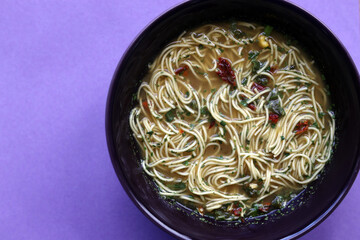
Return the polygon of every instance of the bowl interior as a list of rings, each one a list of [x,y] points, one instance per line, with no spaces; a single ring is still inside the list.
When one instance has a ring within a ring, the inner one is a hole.
[[[302,10],[284,1],[248,0],[227,1],[207,0],[186,2],[172,9],[157,19],[142,32],[125,53],[115,73],[109,92],[106,117],[106,127],[109,150],[115,170],[124,188],[135,203],[148,217],[174,235],[184,238],[189,237],[197,239],[264,239],[271,238],[276,239],[286,237],[290,238],[300,235],[318,223],[332,211],[341,200],[349,189],[356,176],[359,166],[359,140],[360,134],[359,77],[352,61],[342,46],[332,34],[320,23],[314,18]],[[301,44],[314,58],[325,76],[331,92],[331,98],[336,114],[336,146],[334,150],[333,157],[319,178],[305,190],[286,208],[279,212],[273,212],[269,216],[251,220],[244,223],[221,223],[191,215],[178,204],[170,204],[168,200],[160,198],[153,182],[144,174],[140,165],[140,155],[136,150],[136,144],[132,138],[128,119],[130,111],[134,104],[132,98],[147,70],[147,64],[155,58],[164,46],[185,30],[209,22],[220,22],[231,19],[236,19],[273,25],[277,30],[283,31],[295,37]]]

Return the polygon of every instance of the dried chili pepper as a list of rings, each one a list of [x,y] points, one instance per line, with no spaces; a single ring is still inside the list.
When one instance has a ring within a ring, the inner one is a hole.
[[[276,72],[278,68],[278,66],[276,65],[274,65],[270,67],[270,73],[272,74]]]
[[[255,104],[251,103],[250,103],[246,106],[248,107],[252,110],[255,111],[256,109],[256,108]]]
[[[251,90],[255,92],[254,89],[255,89],[259,90],[257,91],[260,92],[266,89],[267,88],[263,86],[255,82],[254,82],[251,88]]]
[[[276,124],[277,123],[279,119],[279,115],[275,113],[270,113],[269,115],[269,119],[272,123]]]
[[[185,66],[179,67],[179,68],[175,70],[175,74],[180,75],[185,73],[186,71],[187,69],[188,71],[188,67],[186,64]]]
[[[237,208],[233,208],[232,213],[236,216],[240,216],[242,209],[241,207]]]
[[[258,208],[258,210],[264,213],[268,212],[270,208],[271,203],[265,203],[263,204],[262,205],[262,206]]]
[[[211,129],[215,124],[215,120],[214,120],[210,122],[209,129]]]
[[[301,121],[298,123],[297,124],[295,128],[295,135],[298,135],[303,133],[307,131],[309,126],[309,121],[307,120],[303,120],[305,121]]]
[[[217,66],[217,70],[216,72],[221,79],[226,82],[233,86],[236,86],[236,78],[233,69],[231,68],[231,64],[229,60],[225,58],[220,57]]]

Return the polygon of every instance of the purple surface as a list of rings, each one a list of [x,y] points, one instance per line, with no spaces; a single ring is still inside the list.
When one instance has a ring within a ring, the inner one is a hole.
[[[140,0],[122,1],[69,1],[5,1],[1,2],[0,15],[0,182],[0,239],[173,239],[169,235],[158,228],[139,212],[127,196],[119,183],[111,164],[107,150],[104,127],[105,101],[110,80],[118,62],[126,48],[143,27],[167,9],[180,1],[161,0],[144,2]],[[360,58],[359,4],[357,0],[296,0],[295,2],[312,13],[327,25],[345,45],[359,68]],[[347,197],[328,219],[301,239],[351,239],[360,239],[360,209],[358,205],[360,194],[360,181],[358,177]]]

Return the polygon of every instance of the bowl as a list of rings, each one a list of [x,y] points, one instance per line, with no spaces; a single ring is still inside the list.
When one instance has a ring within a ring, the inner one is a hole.
[[[109,152],[116,173],[123,187],[136,206],[151,220],[170,234],[182,239],[289,239],[298,237],[313,228],[322,221],[332,212],[345,196],[355,179],[359,169],[360,123],[360,98],[359,75],[350,56],[336,37],[318,20],[302,9],[286,1],[275,0],[271,1],[265,0],[196,0],[185,2],[169,10],[151,23],[139,34],[124,54],[118,65],[110,85],[106,109],[106,133]],[[230,19],[236,19],[273,25],[278,30],[293,35],[314,58],[323,72],[330,90],[336,116],[336,144],[332,158],[316,181],[312,183],[283,209],[258,218],[251,218],[244,222],[219,222],[210,218],[193,215],[184,206],[160,197],[155,184],[143,171],[139,161],[141,157],[129,126],[129,113],[135,103],[131,98],[137,90],[143,77],[147,72],[147,66],[160,52],[163,47],[185,30],[210,22],[221,22]]]

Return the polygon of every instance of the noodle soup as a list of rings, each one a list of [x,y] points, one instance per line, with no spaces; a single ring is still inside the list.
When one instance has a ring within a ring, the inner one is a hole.
[[[275,209],[283,208],[289,200],[316,178],[331,156],[335,127],[334,113],[329,110],[328,91],[324,88],[322,76],[311,60],[292,42],[284,36],[274,31],[272,27],[242,22],[234,22],[230,24],[206,25],[180,35],[177,40],[167,46],[149,67],[149,73],[143,81],[137,93],[138,105],[130,113],[130,126],[135,137],[143,150],[143,159],[141,163],[145,172],[152,177],[158,186],[160,195],[173,197],[198,211],[202,215],[210,215],[219,220],[235,220],[240,218],[265,214]]]

